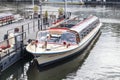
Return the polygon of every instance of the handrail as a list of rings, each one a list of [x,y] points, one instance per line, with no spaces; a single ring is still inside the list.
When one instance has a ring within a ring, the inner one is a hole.
[[[14,38],[18,37],[16,36],[21,36],[22,37],[21,44],[22,46],[24,42],[23,42],[26,38],[26,32],[23,32],[19,34],[18,35],[5,40],[0,42],[0,49],[1,47],[0,56],[0,61],[5,57],[10,55],[8,54],[11,54],[16,51],[16,50],[21,48],[21,46],[20,46],[16,48],[11,48],[14,47],[16,44],[16,47],[18,42],[15,41],[16,43],[12,45],[8,42],[12,39],[16,40]],[[25,33],[25,37],[24,35]]]

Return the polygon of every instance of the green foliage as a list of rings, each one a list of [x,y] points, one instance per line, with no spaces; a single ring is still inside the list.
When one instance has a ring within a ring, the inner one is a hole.
[[[45,18],[48,18],[48,11],[45,11]]]
[[[59,15],[63,15],[64,11],[63,8],[59,8],[58,11]]]

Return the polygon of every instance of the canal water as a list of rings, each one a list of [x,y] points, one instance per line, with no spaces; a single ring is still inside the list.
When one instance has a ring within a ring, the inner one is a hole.
[[[101,29],[101,33],[100,37],[96,40],[94,44],[92,42],[91,44],[86,50],[81,53],[81,55],[74,56],[74,57],[68,60],[58,64],[52,66],[44,70],[39,69],[35,66],[30,65],[31,59],[29,59],[29,57],[22,60],[12,66],[2,73],[0,77],[0,80],[120,80],[120,61],[119,63],[120,57],[120,23],[116,23],[116,25],[113,20],[113,23],[103,23],[103,25]],[[68,7],[68,11],[72,11],[74,15],[80,15],[81,17],[85,17],[90,14],[96,15],[97,16],[101,18],[114,19],[120,19],[120,8],[118,5],[117,7],[113,6],[112,7],[106,6],[91,6],[69,5]],[[50,7],[55,8],[59,7],[61,6],[55,5],[50,5]]]

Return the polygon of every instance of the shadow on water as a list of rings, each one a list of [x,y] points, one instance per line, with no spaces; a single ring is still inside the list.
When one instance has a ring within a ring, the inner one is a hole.
[[[25,77],[22,75],[25,75],[25,67],[27,66],[25,66],[28,61],[28,59],[24,59],[24,61],[22,58],[21,60],[17,62],[12,66],[7,69],[0,74],[0,80],[20,80],[18,79]],[[30,58],[29,62],[31,60]]]
[[[91,42],[89,46],[87,46],[87,48],[83,51],[82,51],[81,55],[76,55],[70,58],[65,60],[65,61],[60,62],[56,64],[52,64],[51,66],[48,66],[43,69],[44,68],[39,68],[38,66],[34,64],[35,65],[30,65],[28,70],[27,73],[28,80],[60,80],[64,78],[66,78],[64,77],[70,73],[74,73],[73,72],[77,71],[78,68],[82,66],[85,60],[88,56],[91,50],[94,46],[96,42],[99,38],[99,37],[101,34],[101,32],[99,32],[92,42]]]

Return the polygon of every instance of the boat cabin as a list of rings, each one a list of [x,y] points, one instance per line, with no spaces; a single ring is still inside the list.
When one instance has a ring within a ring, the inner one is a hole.
[[[90,16],[89,18],[82,20],[82,21],[78,19],[79,20],[75,19],[69,20],[62,23],[57,26],[58,27],[48,29],[48,30],[43,31],[39,31],[38,34],[37,38],[39,42],[42,42],[47,41],[49,43],[57,43],[62,44],[60,43],[66,42],[72,44],[79,44],[82,39],[86,36],[96,27],[97,27],[97,26],[100,22],[98,18],[94,16]],[[51,39],[48,39],[48,35],[49,37]]]
[[[42,42],[47,41],[49,43],[61,44],[62,43],[63,45],[64,42],[72,44],[78,44],[80,41],[79,34],[75,31],[73,31],[67,28],[50,28],[52,29],[41,31],[39,31],[37,37],[38,42]]]
[[[61,26],[58,27],[66,27],[73,31],[77,31],[75,32],[79,33],[79,36],[81,40],[95,28],[97,27],[100,22],[98,18],[99,17],[93,16],[91,16],[82,20],[78,19],[80,18],[76,19],[69,20],[59,25]]]

